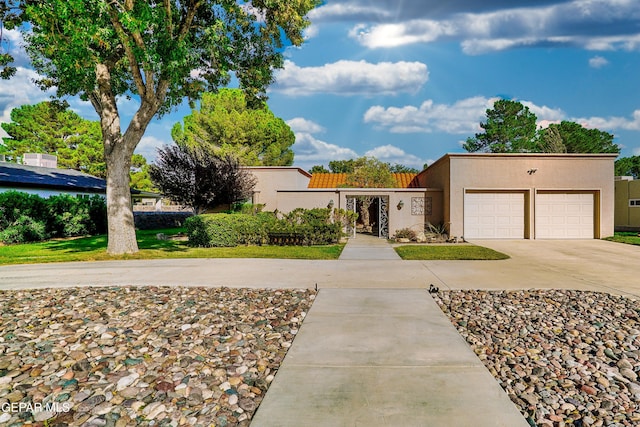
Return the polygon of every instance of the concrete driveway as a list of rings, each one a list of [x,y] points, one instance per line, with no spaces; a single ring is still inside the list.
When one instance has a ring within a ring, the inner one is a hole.
[[[426,263],[425,267],[440,280],[443,287],[451,289],[509,289],[532,288],[563,288],[601,291],[619,294],[629,294],[640,296],[640,247],[600,240],[478,240],[471,243],[490,248],[510,255],[511,259],[493,262],[481,261],[439,261]]]

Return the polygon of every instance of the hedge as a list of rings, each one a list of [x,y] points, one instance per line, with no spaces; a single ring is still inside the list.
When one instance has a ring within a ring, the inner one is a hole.
[[[194,246],[207,247],[231,247],[240,244],[249,244],[260,245],[268,243],[281,244],[316,245],[337,243],[342,236],[342,232],[344,212],[338,210],[322,209],[296,209],[279,220],[274,213],[264,212],[253,215],[243,214],[207,214],[195,216],[188,219],[185,224],[190,244]]]
[[[268,237],[268,231],[276,221],[275,215],[271,213],[259,213],[255,215],[233,214],[219,214],[206,214],[190,217],[185,222],[186,231],[191,245],[202,247],[232,247],[241,244],[254,244],[259,245],[267,243]]]

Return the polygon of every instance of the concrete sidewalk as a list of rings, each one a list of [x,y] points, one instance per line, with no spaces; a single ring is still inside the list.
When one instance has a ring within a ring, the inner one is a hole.
[[[252,422],[251,427],[346,426],[495,426],[524,427],[528,424],[495,380],[471,350],[425,290],[385,289],[321,289],[295,340]]]

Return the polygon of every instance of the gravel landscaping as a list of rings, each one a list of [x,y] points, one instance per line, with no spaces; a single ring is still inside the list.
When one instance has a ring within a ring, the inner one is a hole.
[[[633,299],[601,293],[566,290],[530,290],[524,291],[445,291],[433,296],[442,309],[527,419],[531,426],[639,426],[640,420],[640,303]]]
[[[315,297],[315,290],[262,290],[184,287],[139,287],[93,288],[0,291],[0,425],[7,426],[218,426],[247,426],[267,390]]]

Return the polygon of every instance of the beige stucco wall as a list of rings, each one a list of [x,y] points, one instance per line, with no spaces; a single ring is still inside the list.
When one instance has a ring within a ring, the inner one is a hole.
[[[450,162],[449,157],[445,156],[435,162],[419,174],[417,178],[420,186],[426,188],[438,189],[441,190],[440,199],[443,204],[439,207],[440,213],[439,219],[434,218],[434,221],[428,221],[435,225],[442,223],[447,224],[450,220],[450,189],[451,185],[450,174]]]
[[[385,196],[389,198],[389,232],[391,236],[398,230],[404,228],[410,228],[416,231],[422,231],[426,221],[436,224],[442,222],[443,218],[442,205],[442,198],[443,192],[439,190],[391,189],[312,189],[301,191],[278,191],[277,204],[278,211],[286,213],[298,208],[326,208],[332,200],[334,208],[347,209],[347,198],[365,195],[380,196]],[[422,214],[417,214],[417,205],[412,211],[412,203],[419,204],[423,200],[425,204],[430,203],[430,210],[423,205]],[[402,207],[398,209],[399,202],[402,201]]]
[[[444,219],[448,224],[451,236],[463,236],[464,192],[469,189],[514,190],[523,191],[529,198],[529,212],[525,213],[529,223],[524,225],[532,239],[535,235],[535,195],[538,190],[573,190],[594,191],[598,203],[599,224],[599,238],[613,235],[614,221],[614,187],[613,174],[615,154],[590,155],[586,154],[475,154],[449,154],[440,159],[424,171],[420,176],[421,182],[431,187],[442,185],[444,192]]]
[[[626,228],[640,228],[640,207],[629,207],[629,199],[640,199],[640,180],[615,180],[615,227],[623,230]]]
[[[327,208],[332,199],[334,202],[334,207],[339,207],[338,204],[339,194],[332,189],[320,190],[311,189],[313,190],[291,191],[278,191],[277,196],[277,208],[279,212],[287,213],[297,208],[311,209],[316,208]]]
[[[254,188],[254,194],[252,202],[255,204],[264,204],[267,211],[281,210],[276,203],[278,199],[277,194],[278,190],[306,190],[310,179],[310,174],[303,170],[295,167],[245,167],[256,177],[257,182]]]

